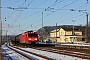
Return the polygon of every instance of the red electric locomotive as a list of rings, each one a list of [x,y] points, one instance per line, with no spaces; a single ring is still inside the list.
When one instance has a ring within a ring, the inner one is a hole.
[[[29,44],[38,42],[38,36],[37,32],[29,31],[28,31],[24,33],[19,36],[20,40],[20,44],[21,43]]]

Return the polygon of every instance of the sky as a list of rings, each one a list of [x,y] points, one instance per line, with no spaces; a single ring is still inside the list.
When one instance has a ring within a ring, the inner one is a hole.
[[[89,15],[90,18],[90,0],[1,0],[1,16],[2,26],[2,30],[3,34],[7,34],[6,33],[10,35],[11,34],[17,34],[22,33],[29,30],[33,30],[36,31],[42,27],[42,19],[43,21],[43,26],[55,26],[57,22],[57,25],[73,25],[73,24],[72,20],[76,21],[74,23],[74,25],[86,25],[86,11]],[[88,19],[90,20],[89,17]],[[42,13],[43,11],[43,15]],[[75,11],[72,11],[73,10]]]

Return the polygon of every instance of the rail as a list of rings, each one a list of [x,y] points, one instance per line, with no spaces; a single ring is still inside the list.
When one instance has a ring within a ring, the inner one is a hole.
[[[22,55],[27,58],[31,60],[33,60],[37,59],[26,54],[23,54],[23,53],[16,50],[17,49],[24,52],[37,56],[47,60],[54,60],[54,59],[44,56],[31,52],[21,49],[17,47],[13,46],[9,47],[11,46],[6,46],[9,48]],[[13,48],[12,49],[12,47],[13,47]],[[16,49],[13,49],[14,48]]]

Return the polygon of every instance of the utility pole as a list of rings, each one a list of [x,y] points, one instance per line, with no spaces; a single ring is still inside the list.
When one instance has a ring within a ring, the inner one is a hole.
[[[2,51],[1,47],[2,43],[2,40],[1,42],[2,39],[1,40],[2,37],[2,26],[1,15],[1,0],[0,1],[0,60],[3,60]]]
[[[71,20],[73,23],[73,44],[74,42],[74,33],[75,35],[74,28],[74,24],[75,20]]]
[[[87,43],[89,39],[88,38],[88,17],[89,13],[88,15],[86,11],[86,23],[87,21],[86,28],[86,41]]]
[[[43,41],[43,11],[42,13],[42,43]]]
[[[42,29],[43,27],[43,11],[42,13]]]
[[[0,9],[0,48],[1,46],[1,39],[2,31],[2,27],[1,16],[1,7]],[[0,8],[1,6],[1,0],[0,1]]]
[[[6,29],[6,42],[8,42],[8,34],[7,33],[8,31]]]
[[[88,15],[90,15],[86,12],[82,12],[87,10],[78,10],[78,11],[86,14],[86,29],[85,34],[86,32],[85,37],[85,42],[88,42],[89,41],[88,37],[89,39],[88,32]],[[71,11],[75,11],[77,10],[71,9]],[[88,0],[87,0],[87,4],[88,2]]]
[[[56,24],[56,43],[57,41],[57,22]]]

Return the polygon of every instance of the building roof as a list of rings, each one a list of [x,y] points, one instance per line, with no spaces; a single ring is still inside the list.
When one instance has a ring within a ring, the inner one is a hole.
[[[69,27],[64,27],[66,28],[62,27],[62,29],[64,29],[66,31],[73,31],[73,28]],[[74,31],[82,31],[82,29],[80,28],[74,28]]]
[[[52,32],[56,32],[56,28],[55,30],[51,31]],[[57,29],[58,32],[60,29]]]
[[[68,26],[62,26],[58,29],[57,30],[58,32],[61,28],[64,29],[66,31],[73,31],[73,26],[74,25],[70,26],[66,25]],[[74,31],[85,31],[86,27],[84,26],[74,26]],[[55,30],[51,31],[52,32],[56,32],[56,28]]]

